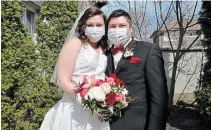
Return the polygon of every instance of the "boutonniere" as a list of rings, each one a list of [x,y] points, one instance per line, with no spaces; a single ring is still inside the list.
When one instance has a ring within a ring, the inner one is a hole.
[[[126,59],[134,55],[133,49],[135,48],[133,48],[129,50],[127,48],[123,55],[125,59]]]

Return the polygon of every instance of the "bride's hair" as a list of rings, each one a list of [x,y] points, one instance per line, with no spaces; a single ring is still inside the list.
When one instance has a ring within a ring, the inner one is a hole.
[[[87,39],[86,34],[85,36],[86,21],[91,17],[98,15],[102,15],[104,20],[104,23],[106,23],[106,18],[104,14],[99,8],[95,7],[90,7],[92,8],[88,8],[84,13],[78,23],[76,30],[75,30],[78,37],[80,39],[83,41],[86,41]],[[104,35],[100,41],[98,41],[97,46],[99,47],[103,47],[101,48],[106,49],[107,45],[107,39],[105,35]]]
[[[99,1],[95,2],[94,0],[95,4],[94,6],[98,8],[101,8],[109,3],[108,2],[107,0],[102,0],[104,1]]]

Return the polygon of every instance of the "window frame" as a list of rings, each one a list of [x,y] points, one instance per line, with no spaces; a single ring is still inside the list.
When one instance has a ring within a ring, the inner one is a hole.
[[[27,32],[33,36],[34,34],[35,36],[36,30],[36,20],[38,16],[37,8],[38,9],[36,6],[36,5],[31,4],[30,2],[26,2],[25,7],[23,14],[21,18],[21,20],[27,27],[28,32],[27,30]],[[33,12],[34,14],[33,18],[34,22],[33,20],[33,26],[31,26],[32,30],[31,28],[31,32],[29,32],[29,28],[28,30],[29,26],[27,24],[27,10]]]

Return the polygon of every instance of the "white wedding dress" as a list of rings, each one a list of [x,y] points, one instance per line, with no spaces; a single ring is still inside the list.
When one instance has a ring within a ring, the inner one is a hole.
[[[45,116],[44,120],[42,123],[40,130],[108,130],[110,129],[109,124],[108,122],[101,122],[98,118],[96,114],[92,115],[90,110],[84,110],[82,106],[78,104],[75,100],[65,93],[64,92],[62,99],[58,102],[49,110]],[[96,75],[97,79],[102,79],[106,76],[105,75],[104,73],[106,68],[107,62],[107,58],[104,54],[101,49],[99,55],[89,44],[85,44],[81,49],[78,55],[75,66],[74,71],[71,78],[72,82],[78,85],[84,75]]]

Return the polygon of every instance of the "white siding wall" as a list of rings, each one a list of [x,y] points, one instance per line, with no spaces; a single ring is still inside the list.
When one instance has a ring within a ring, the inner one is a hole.
[[[182,58],[179,62],[178,67],[179,65],[177,73],[179,71],[180,71],[177,80],[176,78],[175,93],[181,93],[186,85],[187,85],[186,89],[185,89],[184,93],[193,93],[193,92],[196,88],[198,84],[200,76],[200,72],[202,61],[202,52],[187,52]],[[166,74],[167,78],[168,86],[170,89],[171,78],[172,70],[173,56],[172,52],[163,52],[163,58],[164,56]]]

